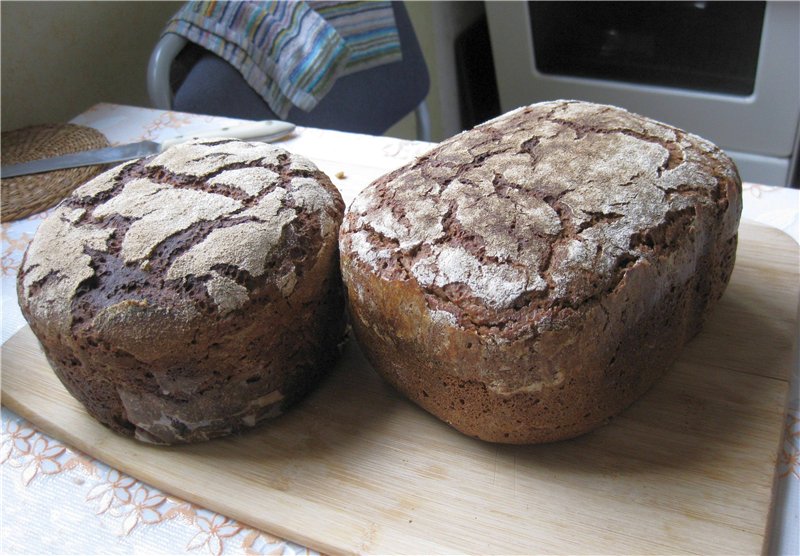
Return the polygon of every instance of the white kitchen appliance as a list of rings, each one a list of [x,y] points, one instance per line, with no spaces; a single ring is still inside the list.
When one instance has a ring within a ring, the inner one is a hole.
[[[538,101],[566,98],[612,104],[671,124],[712,140],[732,156],[744,180],[774,185],[789,185],[797,176],[798,136],[800,117],[800,2],[485,2],[502,111]]]

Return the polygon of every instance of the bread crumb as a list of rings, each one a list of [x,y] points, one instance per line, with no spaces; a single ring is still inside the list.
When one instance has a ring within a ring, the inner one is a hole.
[[[346,175],[344,171],[340,171],[335,174],[335,176],[336,178],[341,179],[345,179],[346,177]]]

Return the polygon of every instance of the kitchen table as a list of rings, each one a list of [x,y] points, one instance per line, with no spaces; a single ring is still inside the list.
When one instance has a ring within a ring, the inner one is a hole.
[[[313,552],[307,548],[179,498],[140,481],[44,433],[7,408],[3,406],[0,466],[2,473],[2,529],[0,535],[0,554],[293,554]],[[286,149],[308,156],[334,181],[348,205],[361,188],[380,175],[409,161],[431,148],[427,143],[299,127],[293,135],[278,143]],[[189,134],[236,122],[229,119],[101,103],[75,118],[72,122],[98,129],[114,144]],[[772,552],[799,554],[798,517],[800,481],[800,411],[798,407],[797,367],[795,363],[785,417],[785,429],[776,461]],[[19,221],[2,223],[2,343],[25,326],[16,298],[15,277],[23,252],[48,210]],[[800,243],[800,191],[746,183],[744,187],[744,218],[779,229]]]

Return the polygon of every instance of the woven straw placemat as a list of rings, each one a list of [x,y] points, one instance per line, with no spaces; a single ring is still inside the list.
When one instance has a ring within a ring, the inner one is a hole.
[[[0,218],[3,222],[19,219],[54,206],[76,188],[106,169],[104,165],[65,169],[4,179],[0,180]],[[103,134],[92,128],[71,124],[47,124],[27,127],[2,133],[0,144],[2,152],[2,164],[13,164],[109,146],[109,142]]]

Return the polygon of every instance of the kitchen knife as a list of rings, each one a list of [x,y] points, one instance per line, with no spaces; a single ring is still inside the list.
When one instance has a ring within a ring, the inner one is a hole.
[[[125,161],[159,153],[170,146],[197,138],[220,137],[243,139],[257,139],[268,142],[282,138],[294,130],[295,124],[276,120],[265,120],[218,128],[187,135],[183,135],[165,139],[159,142],[145,141],[123,145],[79,152],[0,167],[0,178],[10,178],[23,175],[45,172],[61,169]]]

